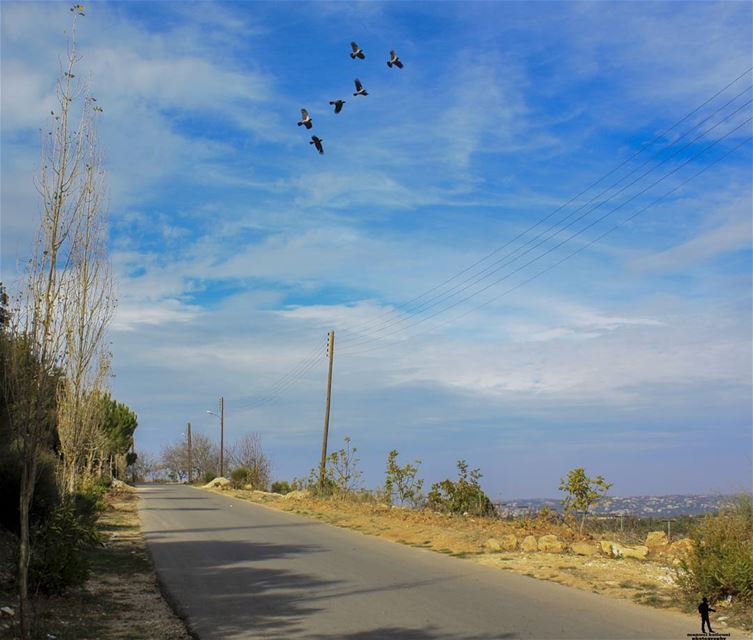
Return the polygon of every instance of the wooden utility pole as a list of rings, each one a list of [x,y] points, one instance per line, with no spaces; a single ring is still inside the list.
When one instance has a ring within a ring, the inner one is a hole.
[[[187,438],[188,460],[188,481],[190,485],[192,482],[192,429],[191,424],[192,423],[188,422],[187,427]]]
[[[328,351],[329,361],[327,391],[322,447],[320,467],[320,489],[324,488],[328,439],[329,420],[330,416],[331,394],[333,368],[334,342],[335,332],[333,330],[329,332],[328,341]]]
[[[224,397],[220,397],[220,417],[221,429],[220,452],[220,476],[224,478]]]

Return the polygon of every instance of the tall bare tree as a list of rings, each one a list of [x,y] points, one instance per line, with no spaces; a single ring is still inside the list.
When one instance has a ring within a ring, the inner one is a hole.
[[[101,363],[103,333],[112,311],[111,281],[106,260],[104,220],[101,215],[102,175],[93,118],[100,109],[76,77],[76,66],[80,59],[76,47],[76,11],[73,19],[66,55],[61,61],[56,90],[56,107],[50,114],[49,125],[42,133],[40,168],[35,184],[41,199],[41,216],[35,243],[2,336],[3,391],[11,432],[23,465],[19,494],[20,532],[18,578],[22,638],[29,638],[31,615],[28,596],[28,572],[30,552],[29,510],[33,498],[40,453],[49,446],[59,413],[67,420],[70,409],[56,406],[58,402],[66,403],[73,396],[68,390],[70,383],[87,389],[81,397],[91,394],[106,369]],[[62,377],[80,372],[78,380],[72,383]]]
[[[69,492],[74,490],[79,479],[93,475],[97,461],[102,466],[107,437],[103,430],[102,394],[106,387],[110,362],[104,342],[105,332],[114,312],[115,302],[112,277],[107,247],[107,222],[102,202],[106,189],[94,122],[93,101],[85,94],[76,144],[73,149],[78,174],[72,177],[76,182],[77,198],[73,214],[77,221],[72,246],[72,261],[67,275],[64,295],[66,302],[63,318],[66,348],[65,379],[59,399],[58,431],[63,459],[64,485]]]

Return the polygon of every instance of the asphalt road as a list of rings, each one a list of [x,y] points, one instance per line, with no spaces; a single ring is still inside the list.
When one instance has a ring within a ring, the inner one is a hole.
[[[582,639],[641,638],[684,639],[699,628],[693,617],[650,609],[460,560],[433,552],[412,548],[220,495],[177,485],[146,485],[139,488],[143,530],[159,576],[178,611],[202,640],[252,638],[380,640],[384,639],[451,640],[526,638],[565,638]]]

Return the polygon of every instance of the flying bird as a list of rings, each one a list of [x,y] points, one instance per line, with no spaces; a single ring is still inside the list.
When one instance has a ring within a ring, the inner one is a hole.
[[[313,135],[309,144],[313,144],[319,153],[319,154],[323,154],[324,152],[323,146],[322,144],[323,140],[318,137],[319,136]]]
[[[301,108],[301,120],[296,124],[299,126],[304,126],[308,129],[311,129],[313,125],[313,122],[309,115],[308,110]]]
[[[340,113],[346,101],[341,99],[339,99],[334,101],[330,101],[329,104],[334,106],[335,107],[334,112],[336,114]]]
[[[365,55],[363,51],[356,42],[352,41],[351,44],[352,51],[349,56],[353,59],[359,58],[360,59],[365,59]]]
[[[387,61],[387,66],[391,69],[393,65],[401,69],[403,68],[403,64],[398,57],[395,51],[391,49],[390,54],[390,60]]]
[[[354,83],[355,83],[356,92],[352,94],[354,95],[353,96],[363,95],[364,96],[368,95],[368,93],[364,88],[360,80],[359,79],[355,79]]]

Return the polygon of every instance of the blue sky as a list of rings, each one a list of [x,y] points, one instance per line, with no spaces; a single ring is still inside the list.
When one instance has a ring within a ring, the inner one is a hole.
[[[104,110],[99,126],[109,179],[112,256],[118,278],[119,308],[111,330],[115,395],[139,412],[138,448],[154,451],[180,437],[187,420],[199,431],[216,436],[217,423],[204,412],[226,396],[226,439],[258,430],[280,479],[304,475],[318,460],[327,363],[321,351],[329,328],[337,331],[331,445],[351,436],[371,487],[380,482],[387,452],[396,447],[406,459],[420,458],[429,482],[451,475],[458,457],[482,469],[484,486],[495,499],[556,495],[559,478],[576,465],[608,477],[616,495],[732,491],[750,486],[752,467],[751,384],[751,72],[667,134],[662,133],[752,66],[751,4],[742,2],[502,3],[266,3],[94,2],[79,25],[83,73]],[[29,248],[38,208],[32,180],[37,160],[37,129],[45,124],[70,15],[65,3],[2,2],[2,280],[14,280],[17,261]],[[300,362],[305,372],[271,402],[250,408]],[[409,301],[509,242],[508,248],[415,303]],[[625,165],[525,236],[519,235],[627,159]],[[505,256],[493,277],[452,289]],[[296,126],[300,107],[307,107],[315,123],[311,133]],[[386,68],[391,47],[404,59],[404,70]],[[349,59],[353,38],[366,50],[366,61]],[[307,142],[312,132],[325,139],[322,157]],[[355,77],[362,79],[370,96],[352,97]],[[330,113],[329,99],[347,99],[341,115]],[[631,217],[672,188],[668,198]]]

